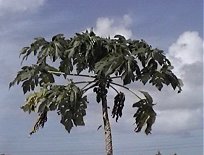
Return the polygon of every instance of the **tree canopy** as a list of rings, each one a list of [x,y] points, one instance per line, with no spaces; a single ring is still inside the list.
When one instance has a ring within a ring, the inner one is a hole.
[[[24,94],[29,93],[24,104],[21,108],[27,113],[35,112],[39,115],[33,129],[30,134],[35,132],[47,122],[47,113],[50,111],[56,111],[61,117],[61,122],[69,133],[73,126],[79,126],[84,125],[84,119],[88,102],[86,94],[87,90],[92,89],[96,96],[96,101],[100,102],[104,93],[106,94],[109,88],[113,89],[117,92],[114,101],[114,105],[112,109],[112,115],[117,121],[122,115],[122,111],[125,100],[125,94],[122,92],[118,92],[114,86],[120,86],[129,90],[125,85],[135,82],[142,82],[144,85],[149,83],[156,87],[160,92],[164,85],[171,85],[174,90],[181,92],[181,82],[172,71],[172,66],[170,62],[166,57],[164,51],[152,47],[143,40],[137,40],[127,39],[123,36],[117,35],[113,38],[104,38],[97,36],[93,31],[80,33],[76,33],[73,37],[66,39],[62,33],[55,36],[49,41],[42,37],[36,38],[28,47],[24,47],[20,53],[23,62],[29,57],[33,57],[37,58],[35,64],[23,66],[13,81],[8,85],[10,87],[16,84],[21,84]],[[135,92],[131,92],[139,98],[131,107],[136,108],[134,116],[136,125],[135,132],[141,131],[142,127],[146,125],[145,134],[151,133],[151,129],[156,117],[156,113],[153,108],[153,98],[146,91],[138,91],[145,97],[141,98]],[[86,81],[76,82],[71,80],[70,76],[76,76],[89,77],[91,81]],[[68,79],[68,82],[62,85],[56,83],[56,77]],[[113,81],[114,78],[120,78],[124,84],[118,84]],[[82,88],[77,85],[83,83],[87,84]],[[86,70],[89,74],[82,74]]]

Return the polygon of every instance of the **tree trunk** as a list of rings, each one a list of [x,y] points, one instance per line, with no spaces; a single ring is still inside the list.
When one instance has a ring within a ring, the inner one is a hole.
[[[104,128],[105,138],[105,142],[106,154],[109,155],[113,155],[112,141],[111,128],[108,115],[107,100],[107,96],[104,94],[102,97],[102,106],[103,118]]]

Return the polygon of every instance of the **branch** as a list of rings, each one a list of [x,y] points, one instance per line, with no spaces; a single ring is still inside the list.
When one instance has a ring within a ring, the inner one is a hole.
[[[94,82],[95,81],[79,81],[77,82],[72,82],[76,85],[77,84],[81,84],[85,83],[90,84]]]
[[[111,82],[111,84],[121,87],[128,90],[129,91],[133,94],[138,98],[141,100],[143,98],[140,97],[135,93],[127,87],[119,84],[117,83]]]
[[[112,79],[121,78],[121,76],[115,76],[113,77],[109,77]]]
[[[83,90],[84,92],[84,93],[88,90],[96,86],[96,83],[94,83],[94,84],[87,88]]]
[[[63,74],[73,76],[78,76],[91,78],[95,78],[95,76],[88,75],[80,74],[67,74],[63,72],[53,71],[46,71],[49,73],[59,74]]]
[[[110,87],[114,90],[119,94],[119,93],[116,88],[114,88],[111,84]]]
[[[85,85],[82,89],[83,90],[84,89],[89,85],[94,82],[96,81],[91,81]]]

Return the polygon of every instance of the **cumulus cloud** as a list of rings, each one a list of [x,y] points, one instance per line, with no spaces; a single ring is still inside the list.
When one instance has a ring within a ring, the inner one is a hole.
[[[203,39],[199,36],[198,32],[191,31],[187,31],[180,35],[176,41],[169,47],[169,51],[167,55],[175,67],[174,70],[178,76],[180,76],[184,84],[182,94],[177,94],[170,90],[165,90],[165,94],[159,95],[153,94],[156,96],[156,100],[160,103],[162,103],[158,105],[158,116],[157,123],[158,125],[156,129],[159,131],[168,132],[176,132],[185,130],[188,131],[193,129],[197,129],[202,128],[203,121],[202,117],[203,113],[203,61],[202,63],[203,55]]]
[[[32,11],[36,9],[44,4],[45,0],[17,0],[19,1],[13,0],[0,0],[0,15],[5,15],[7,13],[12,13],[28,11]]]
[[[132,23],[132,20],[130,16],[129,15],[125,15],[121,18],[116,19],[116,18],[101,17],[97,19],[95,28],[94,29],[95,33],[100,36],[105,37],[113,37],[118,34],[120,34],[126,37],[126,38],[130,38],[132,35],[132,31],[129,29]]]
[[[169,55],[174,58],[180,60],[181,64],[192,64],[199,61],[199,62],[202,61],[202,52],[203,46],[202,42],[203,42],[201,37],[199,36],[198,32],[192,31],[187,31],[180,35],[176,42],[171,45],[169,49]]]
[[[203,69],[203,48],[204,43],[203,39],[199,36],[198,32],[192,31],[187,31],[180,35],[176,42],[174,43],[169,47],[169,51],[167,55],[171,61],[173,65],[174,66],[175,66],[174,70],[183,80],[185,84],[184,87],[185,89],[189,88],[192,89],[192,86],[197,86],[202,85],[203,73],[202,75]]]
[[[192,65],[192,64],[201,62],[202,64],[203,56],[203,41],[201,37],[199,36],[198,32],[194,31],[187,31],[180,35],[176,42],[172,44],[169,48],[168,56],[172,61],[175,66],[178,70],[181,70],[182,67],[186,65]]]

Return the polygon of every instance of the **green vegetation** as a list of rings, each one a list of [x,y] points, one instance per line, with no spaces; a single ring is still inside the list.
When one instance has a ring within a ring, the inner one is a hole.
[[[110,89],[115,90],[116,94],[114,101],[114,105],[112,109],[112,117],[118,120],[122,115],[125,99],[125,93],[117,90],[114,86],[118,86],[130,91],[136,97],[132,107],[136,109],[133,115],[136,125],[135,132],[140,132],[143,127],[145,127],[145,133],[150,134],[156,118],[156,113],[153,108],[154,105],[152,97],[146,92],[140,90],[136,93],[130,90],[126,85],[135,82],[150,83],[161,92],[163,85],[172,86],[175,91],[181,92],[181,87],[180,80],[176,77],[172,71],[172,66],[170,62],[165,56],[163,51],[158,49],[154,49],[143,40],[128,40],[120,35],[116,35],[113,39],[100,37],[91,32],[87,31],[83,33],[77,33],[74,37],[66,39],[62,34],[55,35],[50,42],[42,38],[36,38],[34,42],[29,46],[23,48],[20,54],[22,57],[22,62],[30,58],[36,58],[36,63],[34,64],[23,66],[14,80],[10,83],[10,87],[16,84],[21,84],[24,94],[30,93],[27,97],[25,103],[21,108],[27,113],[36,112],[39,116],[30,134],[35,133],[41,126],[42,128],[47,120],[47,115],[49,111],[56,111],[61,117],[61,122],[69,133],[74,126],[81,126],[85,125],[84,120],[88,103],[86,92],[91,89],[96,95],[96,100],[102,107],[103,126],[105,135],[106,151],[107,155],[113,155],[112,144],[111,127],[109,121],[107,95]],[[79,82],[72,80],[72,76],[89,78],[90,80],[83,80]],[[66,79],[63,85],[57,83],[55,79],[59,78]],[[117,78],[122,80],[122,83],[117,83],[113,81]],[[83,88],[78,84],[84,84]]]

